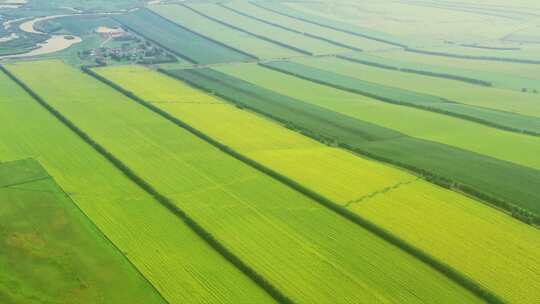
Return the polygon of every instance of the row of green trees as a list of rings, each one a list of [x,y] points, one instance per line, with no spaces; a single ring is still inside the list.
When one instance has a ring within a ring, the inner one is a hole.
[[[129,170],[130,174],[128,177],[132,177],[136,183],[152,195],[168,209],[180,218],[213,248],[217,251],[246,275],[261,287],[277,301],[286,304],[294,302],[290,299],[255,270],[245,263],[231,251],[227,248],[209,232],[207,231],[188,215],[167,198],[161,194],[141,178],[133,173],[124,165],[121,162],[119,167],[122,171]],[[113,88],[134,101],[172,122],[202,139],[212,144],[225,152],[232,151],[229,147],[219,144],[209,137],[174,117],[168,113],[156,107],[152,104],[140,98],[130,91],[126,90],[120,86],[96,73],[87,67],[82,67],[82,70],[89,75]],[[115,159],[115,163],[120,161]]]
[[[497,296],[497,295],[486,289],[464,274],[428,254],[368,220],[313,190],[308,188],[297,182],[245,156],[207,136],[203,134],[202,138],[223,151],[243,162],[277,180],[289,187],[301,193],[339,215],[373,233],[395,246],[417,258],[440,272],[463,287],[492,304],[501,304],[505,302]],[[311,132],[307,132],[304,134],[318,140],[323,139],[327,144],[329,140],[327,137],[320,137]],[[165,74],[189,83],[193,85],[194,83],[170,73],[165,70],[159,70]],[[244,107],[245,105],[225,96],[218,96],[233,103]],[[301,130],[294,122],[286,122],[289,128]],[[340,144],[341,147],[354,151],[355,149],[349,146]],[[195,86],[206,91],[204,87],[195,84]],[[208,92],[213,94],[216,92]]]
[[[297,73],[282,69],[263,63],[259,63],[261,66],[300,78],[313,82],[357,94],[379,100],[384,102],[412,107],[433,112],[471,121],[499,129],[512,132],[525,134],[533,136],[540,136],[539,132],[511,127],[506,125],[503,125],[493,121],[484,119],[470,115],[455,112],[442,109],[435,106],[431,106],[411,103],[409,102],[404,102],[400,100],[380,95],[367,92],[353,87],[345,86],[310,77]],[[456,104],[455,102],[451,102]]]
[[[24,83],[17,78],[3,66],[0,66],[0,70],[4,72],[49,112],[99,153],[103,156],[128,178],[148,193],[166,208],[181,219],[198,235],[227,260],[256,283],[278,302],[286,304],[293,303],[290,299],[243,261],[186,213],[177,206],[168,198],[160,193],[149,183],[109,151],[94,140],[86,133],[80,129],[72,122],[48,103]],[[83,67],[83,71],[103,81],[103,78],[96,74],[87,67]],[[135,97],[133,93],[122,90],[122,93],[131,98]],[[115,88],[120,88],[116,85]],[[113,84],[109,82],[106,84]],[[140,99],[135,101],[141,101]]]

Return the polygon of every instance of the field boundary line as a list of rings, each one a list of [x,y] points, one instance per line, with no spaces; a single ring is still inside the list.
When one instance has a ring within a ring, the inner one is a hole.
[[[374,37],[370,35],[358,33],[358,32],[347,30],[342,28],[321,23],[316,21],[282,12],[274,9],[259,5],[257,2],[251,0],[248,2],[261,8],[278,14],[296,19],[324,27],[372,40],[388,44],[395,46],[402,47],[404,51],[418,53],[435,56],[439,56],[457,58],[471,60],[479,60],[498,61],[528,64],[540,64],[540,60],[527,59],[511,58],[487,56],[479,56],[460,54],[441,52],[437,52],[413,48],[405,44],[391,41],[390,40]]]
[[[212,248],[226,260],[234,266],[279,303],[288,304],[295,303],[238,257],[211,234],[168,198],[160,193],[149,183],[137,174],[119,159],[94,140],[88,135],[38,95],[28,86],[14,75],[2,65],[0,65],[1,70],[21,87],[50,113],[76,134],[105,158],[129,179],[153,197],[164,207],[176,216],[183,220],[185,224]],[[92,75],[88,68],[82,68],[87,74]],[[98,77],[96,80],[101,81]]]
[[[360,37],[395,46],[404,48],[408,47],[404,44],[399,43],[380,38],[377,38],[369,35],[363,34],[353,31],[345,30],[341,28],[327,25],[309,19],[287,14],[283,12],[260,5],[256,2],[250,0],[249,3],[262,9],[273,12],[277,14],[281,15],[302,21],[331,29],[349,34]]]
[[[68,193],[57,183],[54,177],[48,173],[45,167],[37,159],[33,159],[39,163],[39,164],[47,174],[49,174],[49,178],[54,182],[61,192],[74,206],[91,224],[102,237],[110,243],[112,247],[116,249],[119,253],[133,268],[152,288],[159,296],[165,303],[173,304],[168,301],[153,283],[150,282],[150,281],[122,250],[106,235],[98,226],[82,209]],[[0,71],[4,67],[0,66]]]
[[[191,58],[177,51],[167,47],[153,39],[150,38],[145,35],[144,35],[135,29],[121,21],[120,19],[113,17],[112,18],[121,24],[128,29],[132,31],[138,35],[152,42],[166,50],[187,61],[190,63],[194,64],[198,64],[199,63],[195,61]]]
[[[242,50],[236,48],[219,41],[209,37],[205,35],[195,31],[185,26],[175,22],[157,13],[150,9],[146,9],[146,10],[169,23],[195,35],[199,37],[217,44],[228,49],[239,53],[243,55],[248,57],[253,60],[258,60],[259,58]]]
[[[487,81],[473,78],[445,73],[424,71],[415,69],[407,68],[402,68],[388,64],[382,64],[361,59],[354,58],[344,55],[339,55],[339,54],[335,57],[345,60],[374,67],[384,69],[409,73],[417,74],[421,75],[446,79],[453,80],[486,87],[492,87],[494,83]]]
[[[250,105],[220,93],[209,90],[193,81],[174,74],[162,69],[157,70],[173,78],[176,78],[189,84],[194,87],[213,95],[217,96],[224,100],[263,116],[303,135],[311,138],[326,145],[334,145],[355,154],[405,170],[420,176],[427,181],[438,186],[464,194],[474,198],[481,203],[504,212],[525,223],[537,227],[540,223],[540,216],[536,213],[531,212],[516,205],[495,197],[487,193],[479,191],[463,183],[454,181],[425,169],[420,168],[393,159],[378,155],[361,148],[360,146],[352,146],[332,136],[325,135],[312,131],[311,128],[300,125],[295,122],[284,119],[268,112],[251,106]],[[190,69],[190,72],[195,74],[210,81],[221,82],[220,80],[207,75],[203,75],[196,69]],[[257,94],[244,93],[255,98],[260,98]],[[401,137],[399,137],[377,140],[379,141],[396,139]],[[237,90],[243,91],[242,89],[234,88]]]
[[[291,45],[286,44],[264,36],[260,35],[254,33],[221,20],[220,20],[205,13],[200,12],[186,4],[177,4],[185,7],[201,16],[218,23],[233,29],[244,33],[257,38],[277,45],[297,52],[302,54],[311,56],[316,55],[311,52]]]
[[[480,118],[464,114],[452,112],[447,110],[402,101],[382,96],[372,93],[366,92],[362,90],[339,85],[316,79],[269,65],[266,63],[257,63],[266,68],[302,79],[319,84],[356,94],[375,99],[383,102],[401,106],[405,106],[431,112],[445,115],[494,128],[519,134],[523,134],[536,137],[540,137],[540,132],[519,129],[499,124]],[[450,103],[472,108],[479,108],[477,107],[451,101]],[[487,109],[496,112],[509,113],[491,109]],[[515,113],[511,113],[520,117],[521,115]]]
[[[471,278],[455,269],[447,264],[441,262],[430,255],[375,224],[359,215],[343,207],[322,195],[314,191],[270,168],[246,156],[223,144],[165,111],[160,109],[131,93],[115,83],[88,69],[89,73],[117,90],[121,93],[143,106],[189,132],[227,154],[266,175],[278,181],[284,185],[311,199],[336,214],[363,228],[378,237],[421,261],[428,266],[445,276],[453,282],[491,304],[501,304],[506,303],[500,297],[491,291],[486,289]]]
[[[341,47],[347,48],[356,51],[361,51],[362,53],[363,49],[359,48],[349,45],[327,38],[317,35],[293,29],[261,18],[242,12],[223,3],[216,4],[217,5],[234,12],[238,14],[269,25],[288,31],[306,36],[315,39],[319,40]]]

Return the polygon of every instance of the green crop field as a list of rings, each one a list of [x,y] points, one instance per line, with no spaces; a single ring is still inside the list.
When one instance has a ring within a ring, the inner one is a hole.
[[[520,90],[522,88],[530,88],[529,79],[540,81],[540,65],[512,63],[508,62],[500,62],[481,60],[471,60],[456,58],[437,56],[432,56],[423,54],[400,51],[379,52],[375,55],[382,58],[387,58],[391,60],[396,59],[419,65],[439,65],[445,67],[466,69],[505,76],[510,79],[515,78],[519,79],[512,81],[518,84],[513,85]],[[536,89],[540,90],[537,83]],[[518,78],[525,78],[524,81]]]
[[[172,74],[208,91],[233,101],[243,106],[278,120],[290,127],[298,129],[325,142],[345,144],[368,154],[410,169],[415,169],[421,173],[427,171],[444,178],[464,184],[485,195],[494,196],[538,214],[536,187],[540,186],[540,175],[539,171],[448,146],[406,136],[401,133],[341,114],[283,95],[268,90],[212,70],[175,70]],[[513,178],[509,181],[506,177],[511,174]],[[468,163],[467,167],[460,166],[461,163]]]
[[[521,114],[525,116],[535,116],[540,117],[540,105],[538,102],[538,97],[533,94],[529,94],[508,90],[471,84],[459,81],[404,72],[395,71],[359,64],[352,63],[348,61],[336,58],[323,58],[315,60],[307,59],[295,59],[294,61],[302,64],[371,82],[393,87],[431,95],[435,95],[448,100],[464,104],[480,107]]]
[[[256,65],[250,64],[219,67],[217,70],[272,90],[336,112],[340,113],[391,129],[415,137],[445,144],[540,170],[540,160],[537,156],[540,152],[540,139],[533,137],[495,129],[485,126],[440,114],[381,102],[372,99],[304,80]],[[406,120],[396,119],[399,117],[407,117]]]
[[[288,31],[284,29],[258,21],[253,19],[236,13],[216,4],[200,3],[187,5],[191,8],[214,18],[255,35],[269,39],[292,49],[298,49],[304,52],[312,54],[318,54],[343,53],[351,50],[346,48],[297,33]]]
[[[194,62],[203,64],[224,62],[229,61],[245,61],[251,58],[239,52],[213,42],[176,25],[172,22],[146,9],[142,9],[127,15],[117,16],[117,20],[125,26],[137,33],[175,53],[182,57]]]
[[[246,302],[270,302],[268,296],[208,246],[180,220],[160,206],[158,202],[132,183],[95,151],[65,127],[3,74],[0,74],[0,115],[3,127],[0,131],[0,161],[8,161],[31,157],[39,160],[77,205],[91,220],[123,253],[169,302],[194,303],[208,300],[215,302],[229,303]],[[139,293],[131,289],[134,294],[133,300],[145,298]],[[208,277],[203,282],[200,277]]]
[[[537,0],[388,0],[368,1],[346,0],[192,0],[0,0],[0,304],[139,304],[341,304],[377,303],[384,304],[428,303],[447,304],[540,304],[540,5]]]
[[[510,218],[491,208],[462,196],[421,181],[414,176],[388,166],[355,156],[340,149],[325,146],[271,122],[255,114],[240,109],[157,72],[141,67],[112,67],[97,69],[98,73],[176,117],[241,153],[297,181],[342,205],[394,231],[414,244],[458,269],[462,269],[471,277],[510,300],[534,301],[534,294],[528,294],[521,282],[530,278],[535,278],[536,264],[527,262],[540,258],[540,254],[534,245],[540,241],[540,235],[535,229]],[[513,253],[520,249],[528,258],[516,261]],[[540,287],[540,280],[534,279],[529,284]],[[434,216],[427,223],[422,217],[426,214]],[[502,280],[493,273],[504,273]],[[470,234],[470,227],[474,227],[475,234]],[[144,88],[138,83],[147,83]],[[482,248],[493,248],[487,252]],[[449,230],[454,233],[444,235]],[[513,242],[504,242],[509,238]],[[474,256],[466,253],[475,252]]]
[[[352,223],[256,170],[227,155],[186,131],[86,75],[57,61],[9,64],[8,69],[83,131],[150,183],[212,235],[219,242],[291,298],[300,301],[336,301],[335,294],[340,294],[339,302],[380,301],[384,299],[404,303],[422,300],[451,303],[456,301],[475,302],[479,300],[438,272]],[[75,85],[69,89],[87,98],[96,98],[103,101],[86,102],[82,99],[74,100],[54,87],[65,87],[67,82]],[[44,71],[54,74],[53,81],[43,84],[36,75]],[[397,270],[393,266],[395,262],[402,266]],[[322,230],[317,229],[321,224],[326,228]],[[337,252],[351,253],[343,256]],[[406,288],[401,284],[408,282]],[[332,238],[327,238],[330,231]]]
[[[490,108],[460,103],[456,100],[436,96],[409,90],[410,88],[415,89],[414,85],[391,86],[380,83],[385,81],[380,79],[394,79],[395,82],[390,81],[390,85],[403,84],[404,80],[395,79],[391,72],[387,74],[387,70],[382,70],[385,76],[378,78],[369,76],[369,72],[363,65],[352,71],[344,72],[342,71],[355,64],[339,61],[335,64],[332,62],[328,64],[323,63],[322,69],[316,64],[306,65],[288,61],[279,61],[263,64],[263,66],[315,82],[361,95],[392,104],[405,105],[451,116],[519,133],[524,133],[540,136],[540,117],[526,116]],[[517,109],[520,105],[514,103],[512,107]],[[406,75],[408,80],[414,81],[410,75]],[[373,68],[377,73],[382,69]],[[358,77],[357,74],[366,74],[362,77]],[[515,102],[514,98],[505,100]],[[341,64],[341,69],[334,69]],[[485,105],[488,100],[484,100]],[[474,98],[473,94],[469,95]],[[526,111],[518,111],[524,113]]]
[[[226,5],[226,6],[243,13],[265,21],[283,26],[289,29],[303,33],[307,33],[316,37],[327,39],[332,43],[332,42],[345,47],[350,47],[354,49],[367,50],[375,50],[386,49],[392,47],[387,44],[364,38],[317,25],[272,12],[256,6],[251,3],[237,1]]]
[[[260,39],[207,18],[196,13],[185,6],[177,5],[162,5],[150,7],[153,11],[172,21],[180,24],[204,35],[221,42],[229,45],[237,49],[240,49],[258,58],[286,58],[300,55],[299,53],[281,46]]]
[[[2,269],[0,291],[0,302],[9,303],[64,302],[76,296],[78,303],[94,303],[104,300],[118,303],[122,302],[139,303],[165,303],[145,280],[112,245],[108,242],[85,216],[76,207],[41,166],[35,160],[27,159],[0,164],[0,236],[3,245],[0,251],[0,264]]]

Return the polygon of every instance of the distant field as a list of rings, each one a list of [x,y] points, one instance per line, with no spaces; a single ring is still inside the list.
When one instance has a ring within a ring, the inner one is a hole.
[[[183,57],[196,63],[206,64],[233,61],[243,61],[250,60],[251,58],[239,52],[213,42],[197,35],[146,9],[141,9],[127,15],[121,15],[115,19],[132,30],[152,41]]]
[[[305,33],[326,39],[333,42],[354,48],[352,49],[371,50],[385,49],[392,47],[387,44],[345,33],[328,28],[289,17],[275,13],[252,4],[248,2],[242,2],[236,1],[224,5],[226,6],[243,13],[272,23],[277,24],[301,33]]]
[[[184,6],[178,5],[160,5],[158,6],[149,6],[153,11],[172,21],[187,27],[195,31],[248,53],[259,58],[285,58],[300,55],[300,53],[294,51],[260,39],[209,19],[197,14]]]
[[[317,84],[252,64],[218,67],[217,70],[278,92],[324,108],[401,132],[410,136],[442,143],[533,168],[540,169],[540,160],[537,156],[540,152],[540,139],[533,137],[499,130],[440,114],[384,103],[340,90]],[[397,119],[404,117],[408,119]]]
[[[168,302],[197,303],[207,301],[226,303],[251,302],[272,303],[271,298],[206,244],[181,221],[133,183],[94,150],[63,125],[14,83],[2,73],[0,77],[0,119],[2,123],[0,130],[0,161],[7,161],[31,157],[38,159],[79,207],[122,252],[163,296]],[[154,303],[141,288],[130,290],[134,302],[141,299],[141,303]],[[85,99],[72,99],[72,95],[65,95],[77,103],[91,105],[95,100],[96,95]]]
[[[358,4],[353,1],[344,1],[334,5],[323,2],[315,3],[288,2],[283,5],[273,5],[277,9],[290,11],[288,13],[306,16],[314,20],[322,20],[329,22],[350,24],[350,27],[357,27],[376,28],[380,31],[396,37],[410,45],[426,46],[441,41],[468,41],[496,39],[520,27],[520,20],[513,20],[504,16],[479,14],[460,10],[451,10],[428,6],[430,2],[404,2],[382,1]],[[432,22],[425,22],[431,18],[437,18]],[[472,27],[475,31],[471,32]]]
[[[304,59],[299,58],[294,61],[302,64],[367,81],[427,94],[438,96],[459,103],[521,114],[527,116],[535,116],[540,117],[540,103],[537,101],[540,95],[530,94],[496,88],[475,85],[453,80],[395,71],[359,64],[352,63],[348,61],[336,58]]]
[[[428,172],[473,188],[476,194],[488,195],[505,201],[538,214],[539,210],[536,201],[539,197],[535,189],[540,186],[540,172],[536,170],[433,142],[416,139],[390,129],[379,126],[283,95],[213,70],[206,69],[202,70],[174,70],[169,72],[208,91],[233,101],[238,104],[278,120],[288,126],[326,142],[343,144],[388,162],[407,168],[412,168],[422,174]],[[507,179],[510,174],[513,178]]]
[[[484,107],[461,103],[454,99],[448,99],[442,93],[438,96],[415,91],[414,79],[410,79],[413,84],[408,85],[402,85],[403,81],[393,81],[378,80],[393,78],[392,72],[375,68],[362,66],[339,60],[336,64],[332,63],[328,64],[310,61],[308,66],[300,63],[288,61],[278,61],[261,64],[269,68],[332,87],[355,93],[388,103],[408,106],[442,114],[518,133],[525,133],[529,135],[540,136],[540,117],[525,115]],[[367,75],[357,76],[359,74],[370,74],[363,72],[371,68],[376,72],[382,72],[383,77],[378,78]],[[514,104],[515,109],[520,106],[518,104]],[[484,100],[486,105],[490,100]],[[335,67],[341,64],[340,69]]]
[[[446,67],[460,68],[480,71],[484,72],[501,74],[510,77],[521,77],[540,80],[540,64],[526,64],[503,62],[480,60],[471,60],[438,56],[433,56],[415,53],[400,51],[391,51],[387,52],[381,52],[376,54],[378,57],[401,60],[422,65],[438,65]],[[524,82],[523,88],[529,88],[528,82]]]
[[[528,290],[540,290],[540,276],[535,273],[538,265],[532,261],[540,258],[540,253],[535,248],[535,244],[540,241],[540,233],[534,228],[521,223],[494,209],[447,190],[419,180],[414,176],[388,166],[353,155],[340,149],[328,147],[271,122],[257,115],[238,108],[154,71],[140,67],[113,67],[96,69],[98,73],[228,146],[245,155],[293,179],[344,206],[393,231],[430,254],[455,267],[495,292],[515,301],[532,301],[535,295]],[[516,259],[514,254],[519,251],[528,258]],[[531,279],[528,288],[519,282]],[[145,83],[149,86],[141,87],[138,83]],[[474,226],[474,235],[469,232]]]
[[[413,53],[388,51],[377,53],[355,52],[342,55],[345,58],[362,62],[366,65],[373,65],[390,69],[398,69],[404,72],[416,71],[432,77],[437,77],[436,75],[448,75],[437,78],[444,78],[455,77],[472,80],[475,85],[478,81],[490,83],[492,87],[521,91],[525,87],[530,95],[534,89],[540,91],[540,83],[536,79],[520,76],[507,74],[506,70],[513,70],[517,72],[522,68],[531,68],[535,65],[512,64],[508,62],[503,70],[504,63],[496,63],[492,66],[501,66],[501,70],[495,73],[487,71],[482,71],[480,68],[482,61],[474,61],[463,59],[440,58],[440,62],[432,58],[435,56],[416,54],[415,57]],[[440,88],[443,93],[446,88]]]
[[[76,297],[78,303],[97,303],[101,301],[139,303],[165,303],[159,295],[125,258],[96,228],[62,191],[42,167],[34,160],[27,159],[0,164],[0,238],[3,244],[0,250],[0,266],[2,270],[0,277],[0,300],[4,303],[14,303],[63,302]]]
[[[288,31],[241,15],[215,4],[201,3],[188,5],[195,10],[254,34],[276,41],[280,44],[293,48],[296,48],[311,54],[323,54],[336,53],[350,51],[350,49],[345,48],[323,41],[300,34]]]
[[[215,238],[292,299],[305,302],[328,301],[346,303],[390,301],[403,303],[434,302],[480,302],[476,298],[424,264],[287,187],[236,160],[109,88],[73,69],[56,62],[10,64],[9,69],[65,116],[140,175],[187,213]],[[85,102],[69,98],[68,90],[85,97],[105,101]],[[52,80],[46,84],[36,76],[47,70]],[[74,87],[66,86],[66,83],[78,84]],[[348,252],[344,256],[338,252]]]

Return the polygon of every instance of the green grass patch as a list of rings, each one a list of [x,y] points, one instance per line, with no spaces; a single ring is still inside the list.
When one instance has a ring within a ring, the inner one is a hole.
[[[70,301],[75,298],[78,303],[96,303],[102,301],[117,303],[125,302],[134,303],[166,303],[159,294],[113,245],[100,232],[57,185],[37,161],[29,159],[0,164],[0,180],[4,181],[9,180],[10,185],[0,184],[0,238],[2,245],[0,252],[0,283],[0,300],[4,303],[34,303]]]

